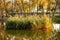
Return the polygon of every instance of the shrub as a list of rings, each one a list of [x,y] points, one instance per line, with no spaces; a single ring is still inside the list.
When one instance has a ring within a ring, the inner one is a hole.
[[[39,28],[39,29],[43,28],[42,30],[44,29],[45,30],[46,29],[46,30],[49,30],[50,29],[51,30],[53,27],[52,27],[52,22],[50,17],[48,17],[45,15],[40,18],[39,15],[29,15],[24,17],[24,16],[21,16],[22,15],[18,16],[18,15],[15,15],[14,17],[11,16],[11,17],[8,18],[7,22],[6,22],[7,26],[13,26],[13,29],[15,27],[16,29],[35,29],[36,27],[37,29]],[[17,20],[18,19],[18,20]],[[7,23],[8,22],[8,23]]]
[[[7,21],[6,23],[7,29],[16,29],[16,22],[14,21]]]
[[[24,24],[24,29],[31,29],[32,28],[31,23],[30,21],[25,21]]]
[[[46,31],[52,30],[53,28],[53,23],[51,18],[49,16],[48,18],[46,14],[44,15],[43,16],[41,22],[42,20],[42,27],[46,29]]]
[[[21,21],[17,22],[17,29],[23,29],[23,23],[24,22]]]

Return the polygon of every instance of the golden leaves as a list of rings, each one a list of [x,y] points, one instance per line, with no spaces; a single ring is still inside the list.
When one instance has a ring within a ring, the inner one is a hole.
[[[46,9],[49,7],[52,8],[51,6],[52,4],[52,0],[13,0],[15,1],[12,0],[12,2],[7,0],[5,0],[6,8],[9,10],[13,9],[11,10],[15,9],[11,6],[14,6],[16,10],[22,10],[26,12],[28,12],[32,10],[34,9],[32,8],[36,8],[35,7],[40,5],[41,4],[45,10]],[[3,9],[4,7],[4,1],[2,1],[2,3],[0,5],[0,9]]]

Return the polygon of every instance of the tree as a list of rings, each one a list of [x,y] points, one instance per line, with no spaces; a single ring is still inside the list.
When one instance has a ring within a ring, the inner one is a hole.
[[[8,2],[5,2],[6,6],[5,4],[6,8],[4,8],[8,11],[12,11],[16,10],[14,11],[19,12],[20,10],[20,12],[24,11],[25,12],[29,12],[37,6],[38,9],[43,9],[41,10],[45,9],[49,10],[47,9],[51,10],[52,8],[52,2],[53,4],[52,0],[29,0],[29,2],[22,0],[14,0],[14,2],[9,1],[5,0]]]
[[[55,0],[56,2],[56,8],[57,6],[60,10],[60,0]]]

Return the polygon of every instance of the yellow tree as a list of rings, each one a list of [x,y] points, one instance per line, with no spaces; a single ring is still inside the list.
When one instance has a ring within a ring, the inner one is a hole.
[[[13,9],[12,4],[10,1],[6,3],[6,9],[8,10],[12,10]]]
[[[46,35],[45,34],[44,40],[50,40],[48,38],[50,37],[49,34],[50,36],[53,30],[53,25],[52,20],[49,16],[48,18],[45,11],[44,14],[42,18],[44,20],[43,25],[45,26],[43,26],[45,30],[46,31],[44,31]],[[43,9],[46,10],[47,10],[48,6],[50,9],[52,9],[52,0],[44,0],[42,1],[43,5]],[[51,7],[49,7],[49,6],[50,6]]]
[[[15,7],[16,11],[20,11],[18,10],[27,12],[31,11],[35,6],[36,8],[36,4],[38,6],[41,4],[45,10],[46,8],[47,10],[46,5],[51,8],[50,6],[52,2],[53,1],[45,0],[13,0],[15,1],[11,0],[9,1],[7,0],[6,1],[6,9],[11,10],[13,10]],[[15,3],[10,2],[13,1]]]
[[[0,3],[0,10],[4,8],[4,4],[3,0],[1,0]]]
[[[21,8],[22,6],[22,10],[25,12],[28,12],[32,10],[36,5],[37,4],[37,0],[31,0],[27,1],[23,0],[16,0],[18,1],[20,5],[16,5],[19,6]]]

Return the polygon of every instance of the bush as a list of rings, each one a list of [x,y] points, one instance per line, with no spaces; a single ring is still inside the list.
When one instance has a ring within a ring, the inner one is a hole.
[[[16,29],[16,22],[14,21],[7,21],[6,23],[7,29]]]
[[[24,21],[26,22],[18,21],[19,22],[13,21],[7,21],[6,23],[7,29],[22,29],[20,30],[25,29],[31,29],[32,28],[31,23],[30,21]]]
[[[17,23],[17,29],[22,29],[23,27],[23,23],[24,22],[20,21],[18,22]]]
[[[32,28],[31,23],[30,21],[26,21],[25,23],[24,21],[24,29],[31,29]]]
[[[34,28],[39,29],[43,28],[44,31],[44,29],[48,30],[46,29],[50,30],[48,29],[52,28],[52,22],[50,18],[45,15],[40,18],[39,15],[34,15],[30,16],[32,15],[26,16],[25,17],[20,15],[21,16],[15,15],[14,17],[10,16],[12,17],[9,17],[6,23],[7,27],[10,26],[12,26],[10,28],[14,27],[13,28],[15,27],[17,29],[30,29],[28,30],[32,29],[36,29]],[[18,20],[17,21],[17,19],[18,19]],[[45,26],[44,27],[44,25],[45,25]]]

